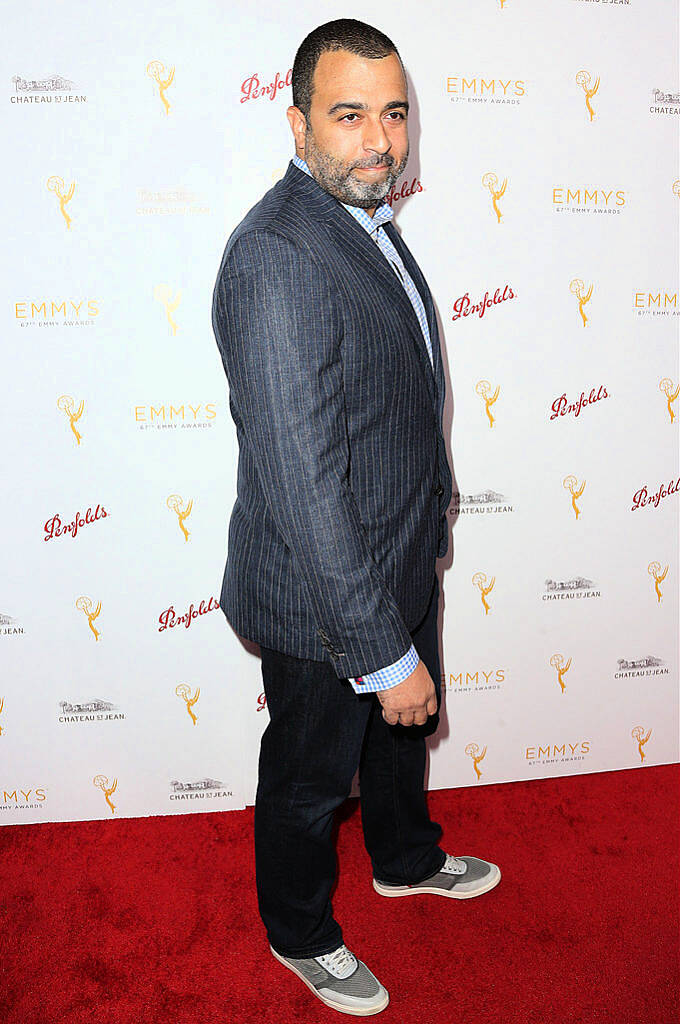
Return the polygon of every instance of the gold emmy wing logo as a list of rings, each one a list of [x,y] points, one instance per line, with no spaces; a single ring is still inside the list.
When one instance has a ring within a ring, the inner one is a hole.
[[[70,229],[72,220],[66,210],[66,204],[69,203],[73,196],[75,188],[75,182],[71,183],[67,191],[64,180],[59,176],[54,175],[49,177],[46,184],[48,189],[58,197],[60,210],[66,222],[67,229]]]
[[[185,525],[185,521],[191,513],[193,505],[193,499],[189,500],[185,508],[181,496],[176,494],[171,494],[166,501],[167,507],[177,515],[179,526],[184,536],[186,542],[189,540],[189,533]]]
[[[561,688],[561,692],[564,693],[566,687],[563,678],[571,666],[572,661],[571,657],[565,664],[563,655],[556,653],[550,659],[551,666],[555,668],[559,684]]]
[[[485,572],[479,571],[472,576],[472,584],[480,589],[481,596],[481,600],[485,610],[485,614],[488,614],[490,607],[486,599],[486,597],[494,587],[495,581],[495,576],[491,578],[491,580],[487,585],[487,578]]]
[[[673,423],[675,418],[675,414],[672,407],[672,403],[677,399],[680,393],[680,383],[674,389],[672,380],[669,378],[663,378],[659,383],[659,389],[667,396],[667,406],[670,418],[670,422]]]
[[[174,65],[165,77],[165,65],[160,60],[151,60],[147,66],[146,71],[149,76],[157,83],[160,97],[164,107],[167,116],[170,110],[170,105],[165,94],[165,92],[173,82],[175,70]]]
[[[80,596],[75,603],[77,609],[82,611],[87,616],[89,628],[95,636],[95,640],[98,641],[101,635],[94,625],[94,620],[99,616],[101,609],[101,601],[98,602],[94,612],[92,609],[92,602],[90,598],[86,596]]]
[[[57,407],[66,414],[69,420],[70,427],[79,446],[82,438],[75,425],[77,421],[81,418],[84,408],[84,401],[82,399],[76,412],[75,407],[75,401],[71,396],[63,395],[57,399]]]
[[[177,309],[181,300],[181,288],[177,293],[173,300],[172,296],[172,290],[167,284],[158,284],[154,290],[154,299],[160,303],[165,309],[167,319],[171,329],[173,336],[177,334],[178,326],[172,315]]]
[[[482,398],[485,403],[486,414],[489,420],[489,424],[492,429],[495,421],[491,411],[491,406],[497,401],[500,389],[498,385],[492,395],[491,393],[491,384],[486,380],[481,380],[476,383],[475,389],[476,393]]]
[[[498,189],[498,176],[493,172],[486,172],[482,178],[482,185],[487,188],[491,196],[493,208],[497,216],[497,222],[500,223],[502,216],[500,209],[498,205],[498,200],[503,197],[507,188],[507,177],[503,182],[502,186]]]
[[[569,289],[571,293],[577,296],[578,302],[579,312],[582,318],[584,328],[588,321],[585,312],[585,306],[590,300],[593,290],[593,283],[585,294],[585,285],[582,279],[575,278],[570,282]]]
[[[488,748],[485,745],[481,753],[479,751],[479,745],[473,741],[465,747],[465,754],[472,758],[474,770],[477,776],[478,781],[481,779],[482,773],[479,768],[479,764],[485,756]]]
[[[660,603],[662,599],[662,594],[660,585],[667,576],[669,567],[668,564],[662,571],[660,563],[657,561],[651,561],[648,566],[648,574],[654,578],[654,586],[658,603]]]
[[[115,791],[117,787],[117,779],[114,779],[113,783],[109,785],[107,777],[101,774],[97,774],[93,779],[93,785],[96,787],[101,789],[104,794],[106,801],[110,808],[112,813],[115,813],[115,805],[111,802],[110,797]]]
[[[599,75],[593,84],[591,84],[591,76],[589,72],[582,70],[576,74],[576,82],[583,90],[585,94],[585,102],[590,115],[591,124],[595,116],[595,113],[590,102],[591,98],[597,93],[600,83]]]
[[[197,723],[197,718],[192,709],[197,702],[200,694],[200,688],[197,688],[195,694],[191,697],[191,690],[187,683],[179,683],[175,689],[176,695],[183,699],[186,705],[187,711],[195,726]]]
[[[4,697],[0,698],[0,714],[1,714],[4,708]],[[1,736],[3,732],[3,728],[1,723],[0,725],[0,734]]]
[[[644,728],[641,726],[637,726],[632,729],[631,736],[637,741],[641,764],[644,760],[645,756],[643,748],[650,738],[652,731],[653,730],[649,729],[646,736],[644,734]]]
[[[579,487],[576,477],[570,473],[563,479],[563,487],[570,492],[572,496],[571,503],[575,513],[576,519],[579,519],[580,511],[575,501],[583,494],[586,484],[585,479]]]
[[[672,183],[672,191],[674,195],[680,197],[680,179],[677,180]]]

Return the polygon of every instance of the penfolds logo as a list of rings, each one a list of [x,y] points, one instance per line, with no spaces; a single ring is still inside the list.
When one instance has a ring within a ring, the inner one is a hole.
[[[202,599],[197,609],[192,602],[187,611],[184,615],[177,615],[173,605],[159,615],[159,632],[182,625],[188,629],[194,619],[209,612],[219,608],[219,601],[212,596],[207,603]]]
[[[273,101],[281,90],[285,87],[291,85],[292,75],[292,67],[286,73],[285,78],[281,78],[277,71],[273,80],[268,84],[262,85],[257,74],[255,73],[246,79],[241,86],[241,95],[240,102],[243,103],[249,100],[261,98],[267,96]]]
[[[680,476],[675,481],[671,481],[667,486],[662,484],[654,494],[650,495],[646,485],[639,489],[633,496],[633,503],[631,507],[631,511],[647,505],[652,504],[657,508],[661,499],[679,491],[680,487]]]
[[[453,305],[454,313],[451,318],[454,322],[459,319],[477,313],[481,319],[485,314],[486,310],[495,305],[516,297],[510,286],[507,283],[501,293],[500,287],[496,289],[492,298],[486,290],[484,296],[478,303],[472,303],[467,292],[456,300]]]
[[[107,513],[103,506],[97,504],[95,512],[89,506],[83,517],[79,510],[70,523],[63,523],[59,514],[56,514],[44,524],[45,535],[43,539],[47,542],[54,537],[69,535],[74,539],[81,528],[85,526],[107,517],[111,513]]]
[[[583,408],[609,396],[609,394],[604,386],[601,384],[596,393],[594,388],[592,388],[587,398],[582,390],[577,403],[570,403],[567,399],[566,394],[563,394],[552,403],[551,410],[550,420],[571,413],[578,417]]]
[[[385,201],[392,207],[394,203],[398,202],[399,200],[415,194],[424,190],[422,185],[418,179],[414,177],[410,183],[404,181],[399,190],[394,185],[385,197]]]

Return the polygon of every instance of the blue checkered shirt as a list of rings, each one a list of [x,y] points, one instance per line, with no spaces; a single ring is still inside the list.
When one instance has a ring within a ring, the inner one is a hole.
[[[364,209],[346,204],[341,204],[369,234],[376,243],[401,282],[412,304],[421,328],[431,363],[433,358],[429,331],[425,309],[420,295],[394,246],[382,226],[386,222],[392,220],[394,214],[390,205],[384,201],[376,209],[372,218]],[[373,692],[390,688],[401,682],[411,674],[421,659],[412,643],[406,654],[394,663],[364,676],[348,679],[357,693]],[[311,172],[306,162],[294,154],[292,160],[298,168],[311,176]]]

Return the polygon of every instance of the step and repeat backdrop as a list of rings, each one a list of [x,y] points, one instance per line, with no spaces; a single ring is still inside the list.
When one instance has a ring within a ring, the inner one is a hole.
[[[654,765],[678,760],[679,262],[680,157],[679,152],[678,8],[675,0],[486,0],[402,6],[302,0],[293,7],[232,2],[30,3],[5,12],[0,97],[4,110],[3,433],[2,566],[0,592],[0,824],[229,810],[254,802],[259,737],[267,722],[257,645],[239,640],[218,608],[229,518],[235,497],[237,449],[226,380],[211,326],[212,291],[226,238],[251,206],[283,175],[294,150],[286,114],[294,53],[309,30],[335,17],[357,17],[387,32],[399,49],[409,77],[411,157],[390,197],[398,228],[425,272],[437,303],[448,389],[444,426],[455,478],[449,553],[439,562],[443,716],[429,753],[428,787],[457,787]]]

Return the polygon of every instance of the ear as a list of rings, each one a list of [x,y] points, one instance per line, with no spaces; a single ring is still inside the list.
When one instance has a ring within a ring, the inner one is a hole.
[[[294,137],[296,151],[299,156],[304,158],[306,134],[306,119],[304,113],[297,107],[292,105],[287,108],[286,114]]]

